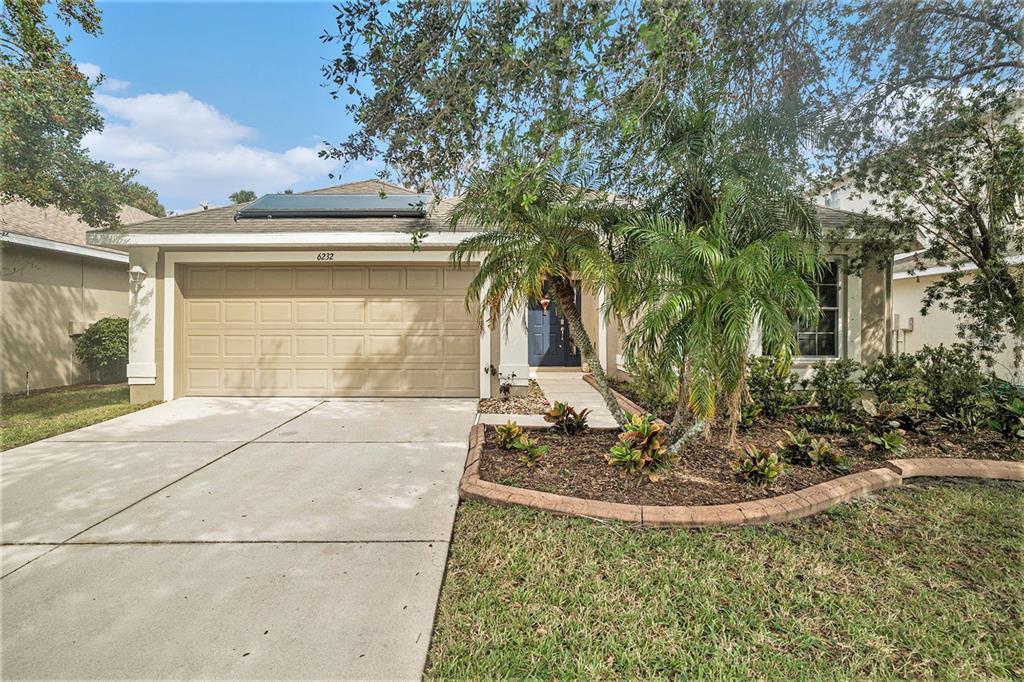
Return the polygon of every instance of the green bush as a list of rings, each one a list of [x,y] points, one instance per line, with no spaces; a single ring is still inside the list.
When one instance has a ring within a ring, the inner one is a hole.
[[[875,393],[877,400],[892,403],[900,403],[914,398],[919,395],[921,390],[918,372],[918,361],[914,355],[906,354],[887,354],[879,357],[864,368],[863,384]]]
[[[90,325],[86,331],[75,339],[75,356],[92,371],[98,373],[103,381],[117,380],[125,374],[128,358],[129,334],[128,319],[118,317],[106,317]]]
[[[678,381],[667,381],[658,373],[653,365],[639,358],[628,358],[626,364],[625,369],[629,377],[628,382],[630,390],[638,403],[654,414],[663,414],[673,410],[677,401]]]
[[[499,447],[506,450],[512,448],[513,444],[525,436],[524,430],[514,421],[509,420],[506,424],[495,427],[495,431],[496,441]]]
[[[778,454],[768,449],[761,450],[751,445],[747,445],[743,448],[747,456],[733,463],[733,467],[740,479],[744,481],[767,486],[771,485],[784,469],[784,465]]]
[[[551,408],[544,416],[545,421],[552,424],[552,430],[563,435],[572,436],[585,432],[588,428],[587,421],[591,409],[584,409],[578,413],[571,405],[556,401]]]
[[[645,473],[653,481],[657,480],[657,473],[668,466],[671,462],[663,443],[661,433],[663,426],[655,421],[651,415],[634,415],[618,436],[618,443],[614,445],[606,456],[606,461],[610,464],[623,467],[629,473]]]
[[[854,373],[860,369],[859,363],[851,360],[844,359],[835,361],[818,361],[812,366],[813,372],[810,383],[814,390],[817,404],[825,411],[846,415],[852,413],[854,403],[861,395],[861,388],[853,378]]]
[[[752,356],[749,360],[748,386],[753,404],[743,411],[752,418],[760,414],[771,420],[777,420],[785,417],[798,402],[798,396],[796,392],[798,381],[790,372],[788,366],[782,366],[771,356]]]
[[[989,427],[999,432],[1009,439],[1024,439],[1024,389],[1003,381],[999,381],[990,388],[994,401],[994,407],[988,422]]]
[[[971,347],[965,344],[958,343],[948,347],[943,345],[935,347],[925,346],[916,354],[924,398],[938,416],[968,422],[977,422],[984,411],[982,390],[986,383],[986,378],[979,365]]]
[[[794,419],[797,426],[817,434],[834,433],[854,435],[860,432],[860,426],[849,420],[849,415],[843,415],[833,412],[814,411],[797,414]]]
[[[841,469],[847,469],[849,465],[848,459],[842,455],[834,443],[825,438],[815,438],[804,428],[795,433],[784,429],[789,439],[789,443],[778,442],[779,454],[785,462],[802,466]]]
[[[524,434],[517,440],[512,443],[512,449],[518,451],[520,460],[529,467],[531,467],[548,452],[549,446],[541,444],[539,439],[533,440]]]

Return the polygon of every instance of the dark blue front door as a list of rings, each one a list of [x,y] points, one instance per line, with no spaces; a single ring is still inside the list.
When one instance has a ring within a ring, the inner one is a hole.
[[[552,298],[545,312],[539,302],[531,302],[528,312],[528,346],[529,364],[534,367],[553,366],[577,366],[581,364],[578,350],[571,340],[567,322],[558,307],[556,301]],[[580,304],[580,294],[577,290],[576,298],[577,308]]]

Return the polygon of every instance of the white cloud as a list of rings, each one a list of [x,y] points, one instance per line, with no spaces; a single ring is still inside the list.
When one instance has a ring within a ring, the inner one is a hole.
[[[309,184],[328,184],[327,176],[338,164],[318,157],[318,146],[297,146],[282,152],[272,151],[252,144],[258,132],[238,122],[222,112],[182,91],[163,94],[145,94],[127,97],[98,93],[95,100],[107,123],[101,133],[90,134],[85,141],[94,157],[122,167],[138,169],[140,181],[155,189],[169,209],[190,206],[206,201],[214,205],[224,203],[229,194],[241,188],[253,189],[258,194]]]
[[[130,82],[106,77],[97,89],[102,92],[122,92],[130,87]],[[95,82],[101,77],[102,73],[101,68],[97,65],[90,63],[79,63],[76,65],[80,72],[90,80]]]

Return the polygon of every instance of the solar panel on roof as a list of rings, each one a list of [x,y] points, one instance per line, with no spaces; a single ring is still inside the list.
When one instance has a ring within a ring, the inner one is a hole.
[[[269,194],[263,196],[236,212],[235,219],[259,218],[334,217],[424,217],[428,205],[433,197],[428,194],[398,194],[381,196],[377,194],[329,194],[321,195]]]

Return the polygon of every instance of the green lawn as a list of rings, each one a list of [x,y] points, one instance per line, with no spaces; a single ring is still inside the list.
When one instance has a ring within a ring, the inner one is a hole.
[[[459,512],[427,670],[428,678],[473,678],[612,679],[650,677],[844,679],[865,677],[1024,678],[1024,486],[1010,483],[921,481],[870,500],[859,500],[799,523],[765,528],[709,530],[637,530],[623,525],[556,517],[522,508],[502,509],[479,503],[464,504]]]
[[[139,410],[156,403],[133,405],[129,403],[129,387],[123,384],[114,385],[75,387],[43,392],[26,397],[3,398],[0,402],[0,450],[6,450]]]

